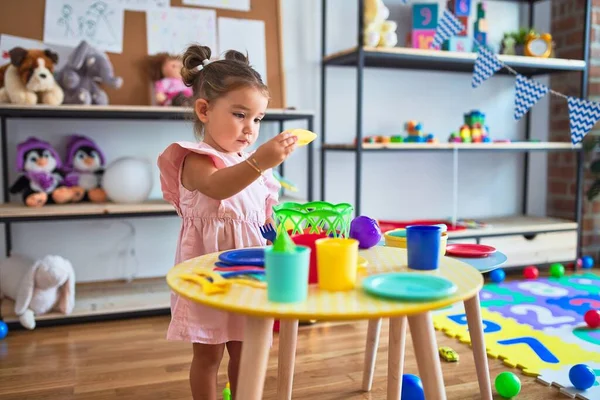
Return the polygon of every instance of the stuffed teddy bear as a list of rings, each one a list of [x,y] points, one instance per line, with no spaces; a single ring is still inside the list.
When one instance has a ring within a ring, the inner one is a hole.
[[[64,104],[107,105],[109,101],[107,93],[99,87],[99,83],[107,85],[113,88],[120,88],[123,82],[121,77],[115,77],[113,73],[113,67],[107,55],[91,46],[86,41],[82,41],[73,51],[70,55],[66,65],[56,74],[56,80],[63,89],[65,93]]]
[[[74,198],[74,193],[73,189],[66,187],[63,183],[64,178],[61,172],[62,163],[59,155],[55,149],[47,142],[34,137],[30,137],[25,141],[18,144],[16,158],[17,170],[22,174],[9,190],[13,194],[22,193],[23,202],[30,207],[40,207],[48,203],[50,204],[54,203],[61,204],[70,202]]]
[[[105,158],[102,151],[95,142],[85,136],[77,135],[71,135],[68,140],[65,164],[65,185],[74,191],[74,202],[82,201],[101,202],[106,202],[107,198],[105,190],[101,186],[101,181],[105,165]]]
[[[364,46],[371,47],[394,47],[398,41],[396,30],[397,26],[396,22],[387,20],[390,14],[389,10],[385,5],[382,0],[365,0],[364,21]]]
[[[20,255],[13,255],[0,262],[0,298],[9,298],[15,302],[14,311],[23,326],[28,329],[34,329],[36,325],[35,317],[53,311],[60,312],[67,315],[73,312],[75,301],[75,274],[71,263],[67,259],[54,255],[48,255],[40,259],[36,260]]]
[[[180,57],[163,52],[150,57],[149,59],[148,66],[150,77],[154,84],[154,99],[157,104],[163,106],[183,106],[187,105],[193,93],[191,88],[186,86],[183,81],[181,74],[181,70],[183,65]]]
[[[63,102],[64,96],[63,90],[56,82],[53,74],[55,66],[58,62],[58,54],[48,49],[44,50],[32,49],[27,50],[21,47],[14,47],[9,51],[10,63],[0,67],[0,103],[11,103],[21,105],[34,105],[39,103],[57,106]]]

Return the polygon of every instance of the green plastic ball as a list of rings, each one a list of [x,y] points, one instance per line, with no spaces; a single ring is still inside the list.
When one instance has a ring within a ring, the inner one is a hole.
[[[565,268],[562,264],[558,263],[552,263],[550,267],[550,271],[549,271],[551,276],[557,278],[564,276],[565,272]]]
[[[495,382],[495,386],[497,393],[501,396],[505,398],[510,398],[514,397],[518,395],[521,389],[521,383],[519,378],[515,374],[511,372],[506,371],[501,373],[496,377]]]

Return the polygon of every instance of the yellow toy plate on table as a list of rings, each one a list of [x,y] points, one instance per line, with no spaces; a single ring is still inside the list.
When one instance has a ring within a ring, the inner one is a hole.
[[[297,147],[298,146],[303,146],[307,145],[316,139],[317,135],[314,133],[310,131],[302,129],[295,129],[290,131],[290,133],[298,137]]]

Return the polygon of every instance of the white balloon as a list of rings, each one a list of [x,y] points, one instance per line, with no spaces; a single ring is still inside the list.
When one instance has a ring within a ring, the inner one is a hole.
[[[147,160],[133,157],[122,157],[112,162],[106,169],[103,175],[102,185],[109,199],[116,203],[135,203],[142,202],[148,199],[153,185],[152,172],[150,164]]]

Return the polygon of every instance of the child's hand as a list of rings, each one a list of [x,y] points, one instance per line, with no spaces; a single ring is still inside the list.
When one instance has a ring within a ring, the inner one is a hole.
[[[284,131],[259,147],[254,154],[257,163],[262,170],[266,170],[277,166],[283,162],[295,149],[298,138],[287,131]]]

